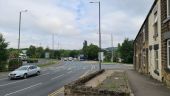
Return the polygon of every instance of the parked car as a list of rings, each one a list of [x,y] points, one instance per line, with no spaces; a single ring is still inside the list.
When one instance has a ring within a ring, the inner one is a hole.
[[[13,71],[8,74],[9,79],[23,78],[25,79],[26,78],[29,76],[34,75],[40,75],[40,71],[41,71],[40,67],[39,67],[35,65],[25,65],[23,66],[22,66],[17,69]]]
[[[68,60],[71,61],[74,59],[71,57],[69,57]]]

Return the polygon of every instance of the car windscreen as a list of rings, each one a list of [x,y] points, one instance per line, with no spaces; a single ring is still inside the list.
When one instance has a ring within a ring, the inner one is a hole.
[[[27,70],[29,68],[27,67],[23,66],[25,67],[21,67],[15,70]]]

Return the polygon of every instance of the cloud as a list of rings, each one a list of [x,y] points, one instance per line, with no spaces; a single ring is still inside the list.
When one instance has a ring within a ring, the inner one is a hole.
[[[0,15],[0,32],[4,34],[4,36],[9,43],[10,41],[10,47],[17,48],[18,32],[18,28],[19,12],[20,11],[27,8],[28,12],[22,14],[21,37],[21,47],[27,47],[30,45],[34,45],[38,46],[41,45],[44,47],[51,46],[52,42],[51,38],[53,33],[55,33],[55,45],[57,49],[58,43],[59,42],[63,49],[80,49],[84,40],[86,40],[90,43],[98,44],[98,8],[96,4],[91,4],[88,2],[92,0],[0,0],[0,11],[2,15]],[[129,37],[130,39],[134,39],[150,7],[153,2],[153,0],[112,0],[101,0],[101,11],[102,47],[109,47],[111,38],[110,34],[112,33],[114,38],[114,46],[117,46],[117,43],[121,43],[125,37]]]

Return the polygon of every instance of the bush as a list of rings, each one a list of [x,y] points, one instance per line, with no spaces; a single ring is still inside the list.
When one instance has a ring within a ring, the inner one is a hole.
[[[22,65],[22,60],[17,58],[13,59],[11,59],[9,60],[8,69],[10,71],[12,71],[16,69]]]
[[[0,72],[8,71],[7,70],[7,62],[5,61],[0,61]]]
[[[28,58],[27,63],[38,63],[38,59],[29,59]]]

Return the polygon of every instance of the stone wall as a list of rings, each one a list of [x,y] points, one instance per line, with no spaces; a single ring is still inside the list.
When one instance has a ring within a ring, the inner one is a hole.
[[[135,70],[141,73],[149,74],[148,73],[148,19],[146,19],[141,28],[135,40],[134,45],[134,62]],[[143,55],[144,56],[143,52],[144,53],[145,51],[146,55],[145,53],[145,59],[144,59]]]
[[[94,73],[88,75],[73,82],[71,82],[71,83],[64,86],[65,90],[64,88],[64,95],[67,96],[130,96],[130,93],[119,92],[104,90],[98,88],[94,88],[86,86],[84,84],[91,79],[97,76],[98,75],[99,75],[105,71],[103,70],[99,71],[98,71]]]
[[[163,75],[162,79],[166,84],[170,86],[170,69],[167,68],[167,63],[168,65],[167,60],[167,39],[170,39],[170,38],[165,38],[164,36],[168,33],[170,32],[170,18],[167,17],[167,3],[166,1],[168,0],[161,0],[161,33],[162,31],[161,37],[161,41],[162,53],[161,51],[162,57],[162,77]]]

